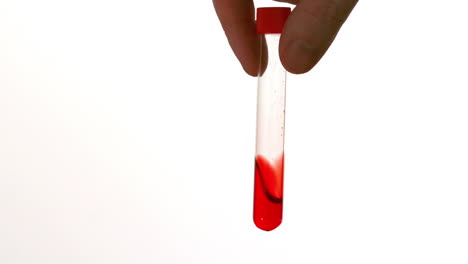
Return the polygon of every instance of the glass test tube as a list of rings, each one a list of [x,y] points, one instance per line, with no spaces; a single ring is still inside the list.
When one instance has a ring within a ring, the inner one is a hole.
[[[279,42],[283,26],[292,9],[289,8],[276,7],[272,8],[257,8],[257,31],[260,40],[261,50],[259,73],[258,78],[257,111],[256,145],[255,168],[254,197],[254,209],[253,216],[255,225],[262,230],[271,231],[280,225],[282,220],[283,204],[284,127],[285,117],[285,104],[286,74],[279,57]]]

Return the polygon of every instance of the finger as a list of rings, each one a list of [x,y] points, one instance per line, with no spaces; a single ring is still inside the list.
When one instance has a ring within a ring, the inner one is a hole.
[[[310,70],[321,58],[333,41],[340,28],[345,21],[356,4],[359,0],[298,0],[297,5],[289,17],[282,34],[280,42],[280,54],[281,60],[285,68],[290,72],[298,74],[304,73]]]
[[[259,51],[258,38],[256,34],[254,15],[255,10],[253,0],[213,0],[214,7],[227,37],[229,43],[233,51],[240,62],[244,69],[249,75],[256,76],[258,72]]]

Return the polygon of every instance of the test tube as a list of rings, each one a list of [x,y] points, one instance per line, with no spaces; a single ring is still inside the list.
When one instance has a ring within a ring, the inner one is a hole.
[[[254,195],[254,206],[253,217],[255,225],[260,229],[267,231],[271,231],[280,225],[282,221],[283,205],[283,180],[284,146],[285,101],[286,79],[286,71],[283,67],[279,57],[279,41],[284,24],[291,11],[288,7],[266,7],[257,9],[257,32],[261,48],[258,79],[257,110],[255,168]]]

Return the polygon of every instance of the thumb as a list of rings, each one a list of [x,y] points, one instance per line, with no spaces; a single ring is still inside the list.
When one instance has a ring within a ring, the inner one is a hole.
[[[358,1],[359,0],[299,0],[296,7],[288,18],[281,37],[279,50],[281,60],[284,66],[289,72],[299,74],[307,72],[319,61],[333,41],[340,28]]]

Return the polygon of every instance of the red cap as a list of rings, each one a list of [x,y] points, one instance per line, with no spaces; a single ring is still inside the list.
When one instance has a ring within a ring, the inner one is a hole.
[[[285,23],[288,17],[291,12],[291,8],[287,7],[265,7],[263,8],[257,8],[257,34],[281,33]]]

